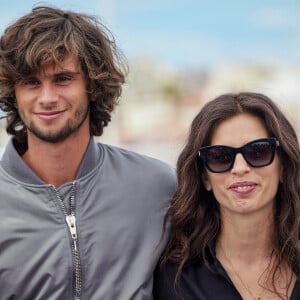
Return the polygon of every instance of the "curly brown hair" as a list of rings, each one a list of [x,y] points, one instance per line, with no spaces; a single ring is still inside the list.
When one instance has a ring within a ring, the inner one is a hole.
[[[279,154],[282,167],[282,175],[283,181],[279,185],[276,197],[275,220],[275,249],[278,254],[278,265],[274,268],[273,279],[273,285],[276,291],[274,281],[275,273],[280,271],[279,267],[282,261],[286,261],[295,273],[299,275],[300,263],[300,245],[299,241],[300,231],[300,159],[299,144],[295,130],[284,115],[271,99],[262,94],[247,92],[236,94],[224,94],[209,102],[204,106],[195,118],[192,123],[188,140],[178,159],[177,164],[178,187],[166,215],[165,222],[165,235],[166,233],[166,225],[170,220],[171,225],[170,238],[161,260],[162,265],[167,262],[171,262],[177,266],[177,270],[175,282],[178,284],[183,267],[193,260],[199,258],[209,267],[206,249],[210,241],[217,238],[221,229],[220,208],[212,192],[207,190],[204,185],[205,168],[198,156],[198,152],[201,147],[210,145],[210,140],[216,126],[226,119],[241,113],[248,113],[258,117],[262,121],[270,136],[278,138],[280,145]]]
[[[50,64],[58,64],[68,56],[75,56],[79,61],[81,67],[87,79],[87,91],[90,101],[90,127],[91,135],[100,136],[103,132],[103,128],[111,121],[111,114],[118,102],[127,71],[127,65],[124,57],[117,47],[111,32],[94,17],[84,14],[61,10],[56,8],[40,6],[33,8],[31,12],[22,17],[6,29],[0,40],[0,107],[6,114],[7,124],[6,129],[7,133],[15,136],[20,142],[27,139],[26,129],[20,117],[16,106],[15,91],[15,84],[21,79],[35,74],[43,67]]]

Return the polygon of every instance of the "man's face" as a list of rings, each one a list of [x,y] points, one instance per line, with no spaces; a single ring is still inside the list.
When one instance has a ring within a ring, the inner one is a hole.
[[[70,56],[65,59],[60,65],[50,65],[43,68],[35,75],[23,79],[16,84],[15,89],[18,110],[21,118],[28,130],[27,133],[29,138],[33,136],[45,142],[55,143],[63,141],[70,136],[77,133],[84,134],[89,134],[89,103],[86,88],[86,81],[85,76],[77,59]]]

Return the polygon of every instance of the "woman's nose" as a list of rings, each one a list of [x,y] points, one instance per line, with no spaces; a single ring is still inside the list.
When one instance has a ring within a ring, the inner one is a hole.
[[[246,161],[241,153],[237,153],[233,166],[231,170],[232,173],[237,174],[241,174],[249,172],[251,167],[249,165]]]

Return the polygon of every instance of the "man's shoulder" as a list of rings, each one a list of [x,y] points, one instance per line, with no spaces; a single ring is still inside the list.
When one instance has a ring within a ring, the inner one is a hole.
[[[98,145],[106,155],[110,156],[116,159],[119,159],[125,161],[130,161],[135,163],[139,163],[144,165],[147,164],[158,167],[175,170],[174,169],[174,168],[167,163],[159,159],[140,153],[130,150],[116,146],[106,144],[98,143]]]
[[[153,157],[148,156],[144,154],[138,153],[134,151],[111,145],[103,144],[98,142],[98,145],[101,149],[104,155],[103,156],[105,163],[112,163],[120,168],[130,169],[135,172],[143,172],[144,175],[149,176],[164,175],[169,177],[175,181],[176,175],[175,168],[163,161]]]

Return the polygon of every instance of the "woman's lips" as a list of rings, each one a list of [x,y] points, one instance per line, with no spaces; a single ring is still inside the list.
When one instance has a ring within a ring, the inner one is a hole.
[[[229,187],[229,189],[236,193],[243,194],[247,194],[251,192],[256,188],[257,184],[253,182],[238,182],[231,184]]]

